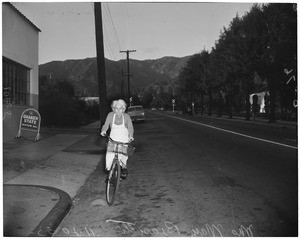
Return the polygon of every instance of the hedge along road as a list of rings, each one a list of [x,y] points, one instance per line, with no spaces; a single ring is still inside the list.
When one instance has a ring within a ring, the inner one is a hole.
[[[114,206],[110,207],[105,203],[105,176],[100,165],[85,183],[77,197],[76,203],[71,213],[64,221],[55,236],[194,236],[297,236],[297,149],[254,139],[193,123],[193,117],[183,121],[165,115],[147,112],[147,119],[145,123],[135,124],[135,141],[136,151],[128,162],[129,174],[128,179],[121,182],[121,186]],[[251,128],[252,137],[263,138],[261,132],[255,132],[259,127],[253,123]],[[217,128],[227,128],[229,123],[224,121],[224,127],[218,121]],[[275,133],[268,135],[272,139],[278,137]],[[293,138],[287,132],[284,138]],[[273,128],[269,132],[277,130]]]

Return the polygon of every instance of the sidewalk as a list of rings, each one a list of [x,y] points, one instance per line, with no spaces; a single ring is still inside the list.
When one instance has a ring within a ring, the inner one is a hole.
[[[86,126],[72,130],[54,129],[49,129],[49,133],[45,128],[45,135],[43,138],[43,128],[41,131],[41,140],[35,142],[24,139],[18,139],[3,144],[3,196],[4,236],[52,236],[57,228],[72,206],[72,200],[76,195],[78,191],[103,158],[103,152],[105,152],[105,140],[96,135],[99,131],[99,121]]]

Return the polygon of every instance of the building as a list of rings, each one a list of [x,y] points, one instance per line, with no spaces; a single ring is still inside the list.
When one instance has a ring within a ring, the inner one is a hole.
[[[11,140],[17,135],[20,117],[23,111],[28,108],[33,108],[38,110],[38,55],[39,33],[41,30],[37,27],[10,3],[2,3],[2,56],[3,60],[2,69],[3,105],[3,142]]]

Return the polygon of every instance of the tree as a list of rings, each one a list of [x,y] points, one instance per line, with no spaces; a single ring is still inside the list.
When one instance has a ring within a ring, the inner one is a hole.
[[[145,92],[144,93],[141,100],[142,103],[145,108],[150,108],[152,100],[153,100],[153,97],[151,93],[147,91]]]
[[[267,80],[270,93],[270,109],[269,122],[274,122],[275,120],[276,101],[279,89],[283,79],[285,79],[284,69],[296,69],[297,61],[297,13],[294,4],[288,3],[274,3],[270,4],[266,4],[262,6],[262,12],[263,20],[262,25],[264,29],[260,44],[263,48],[263,51],[259,53],[260,60],[258,67],[259,74]]]
[[[226,32],[225,40],[229,42],[226,47],[226,61],[228,66],[227,75],[226,86],[230,93],[228,94],[230,103],[231,104],[231,97],[238,87],[239,88],[245,103],[246,120],[250,120],[250,112],[251,108],[249,96],[254,91],[254,81],[256,73],[255,67],[257,59],[256,52],[259,47],[258,41],[260,32],[259,25],[261,18],[261,11],[258,5],[254,5],[249,13],[246,14],[243,18],[235,17],[231,23],[229,28]]]
[[[188,106],[192,108],[193,104],[198,101],[200,96],[200,100],[202,111],[203,113],[204,95],[207,92],[208,74],[207,75],[209,64],[209,53],[204,50],[201,52],[193,55],[189,60],[186,65],[182,70],[179,75],[179,80],[181,88],[181,92],[183,96],[184,96]]]
[[[235,101],[236,109],[241,109],[240,104],[245,107],[246,116],[246,120],[250,120],[250,96],[258,86],[262,89],[267,86],[268,94],[268,102],[269,122],[275,122],[275,109],[293,109],[292,102],[295,106],[295,101],[297,86],[297,16],[295,4],[283,4],[254,4],[250,11],[240,19],[237,15],[233,20],[228,28],[224,28],[210,53],[206,52],[199,53],[192,56],[185,67],[181,71],[178,78],[180,85],[181,95],[188,104],[195,102],[199,95],[203,106],[204,99],[203,95],[208,95],[208,114],[211,115],[212,107],[212,102],[218,102],[219,114],[221,116],[225,98],[229,116],[232,117],[232,109]]]
[[[75,97],[74,88],[72,84],[66,80],[61,81],[57,81],[52,79],[47,78],[47,76],[41,76],[39,80],[39,110],[43,120],[42,123],[43,125],[54,126],[77,126],[88,121],[85,112],[86,104],[82,105],[81,101]]]

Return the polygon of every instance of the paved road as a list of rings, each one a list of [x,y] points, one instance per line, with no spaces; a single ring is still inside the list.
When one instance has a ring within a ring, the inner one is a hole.
[[[57,231],[56,236],[204,236],[297,236],[298,218],[297,206],[298,202],[297,167],[297,131],[295,127],[287,127],[236,122],[210,118],[210,119],[192,116],[168,115],[148,111],[146,123],[135,124],[135,141],[136,151],[129,161],[129,178],[121,183],[121,187],[114,206],[110,207],[105,203],[105,176],[101,163],[89,178],[75,199],[76,203],[70,214],[65,219]]]

